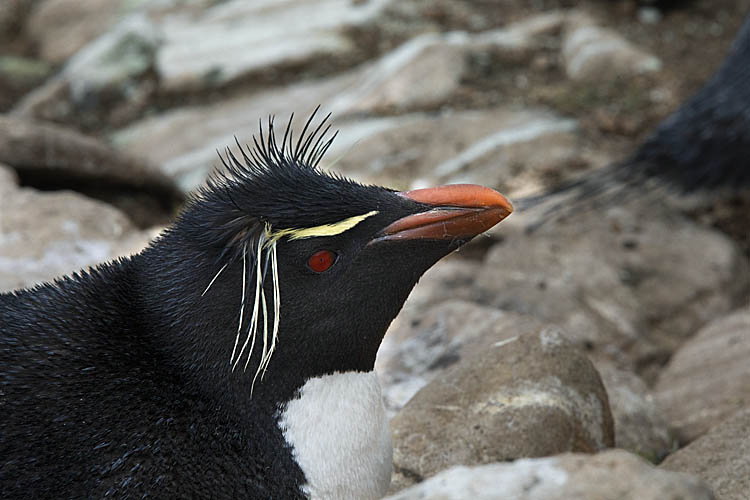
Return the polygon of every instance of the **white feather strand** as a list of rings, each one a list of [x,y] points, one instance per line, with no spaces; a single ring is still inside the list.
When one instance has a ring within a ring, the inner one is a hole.
[[[208,291],[213,284],[219,276],[228,265],[228,262],[221,267],[221,268],[208,285],[201,295],[202,298]]]
[[[251,337],[253,338],[253,346],[257,328],[258,316],[258,312],[262,290],[261,257],[263,245],[265,241],[265,234],[261,233],[258,240],[258,246],[256,254],[256,285],[253,310],[251,321],[248,330],[248,334],[235,362],[234,360],[233,371],[239,363]],[[252,348],[248,355],[248,359],[252,354]]]
[[[246,283],[246,252],[247,246],[246,243],[243,247],[243,263],[242,286],[242,295],[240,311],[238,328],[233,350],[230,360],[230,365],[233,362],[240,336],[241,329],[243,320],[243,315],[245,307]]]

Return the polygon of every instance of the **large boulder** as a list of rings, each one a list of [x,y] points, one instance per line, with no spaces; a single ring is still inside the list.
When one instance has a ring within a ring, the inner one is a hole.
[[[340,58],[351,62],[361,58],[356,53],[359,48],[349,36],[349,32],[373,19],[390,0],[374,0],[366,2],[353,2],[346,0],[326,0],[322,1],[296,0],[281,2],[247,2],[243,0],[234,0],[214,5],[197,14],[193,12],[177,12],[166,17],[162,23],[165,41],[158,54],[156,69],[164,92],[193,90],[225,85],[256,73],[264,72],[278,76],[278,71],[286,67],[309,68],[316,60],[320,65],[333,58]]]
[[[614,429],[607,396],[598,374],[586,356],[569,342],[556,327],[529,321],[520,324],[511,338],[486,333],[482,338],[463,349],[460,362],[419,391],[392,421],[395,487],[404,486],[457,464],[473,465],[526,457],[546,456],[568,451],[594,452],[614,444]]]
[[[500,341],[514,337],[520,332],[531,331],[538,327],[538,322],[533,318],[486,307],[466,300],[452,299],[441,302],[419,314],[419,305],[411,305],[411,297],[406,305],[407,310],[399,316],[400,320],[389,331],[379,349],[376,368],[380,376],[387,410],[395,414],[423,387],[463,360],[475,340],[486,337]]]

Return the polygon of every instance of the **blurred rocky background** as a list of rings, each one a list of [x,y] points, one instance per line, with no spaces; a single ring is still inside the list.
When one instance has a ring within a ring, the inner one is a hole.
[[[175,214],[185,199],[220,163],[215,150],[251,141],[260,119],[303,120],[319,103],[340,132],[323,165],[349,176],[402,189],[462,181],[489,185],[516,201],[622,161],[633,154],[659,123],[706,83],[724,59],[750,7],[745,1],[455,0],[1,0],[0,19],[0,291],[24,287],[141,249]],[[620,198],[592,207],[558,205],[558,210],[523,210],[427,272],[386,336],[377,361],[394,437],[393,498],[748,499],[750,485],[750,204],[732,194],[694,201],[666,188],[657,196]],[[721,134],[721,122],[705,134]]]

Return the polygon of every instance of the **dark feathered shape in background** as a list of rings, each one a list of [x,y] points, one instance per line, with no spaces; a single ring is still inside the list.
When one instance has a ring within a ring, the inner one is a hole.
[[[750,16],[741,28],[726,60],[705,86],[658,126],[655,132],[645,141],[631,160],[624,167],[625,172],[659,178],[678,189],[686,192],[723,187],[736,188],[750,186]]]
[[[678,193],[689,193],[723,189],[734,191],[750,187],[750,17],[747,17],[724,62],[708,83],[658,126],[631,158],[560,186],[546,193],[518,202],[523,209],[564,196],[568,212],[572,206],[570,198],[580,201],[598,200],[607,203],[632,194],[639,194],[653,186],[669,189]]]

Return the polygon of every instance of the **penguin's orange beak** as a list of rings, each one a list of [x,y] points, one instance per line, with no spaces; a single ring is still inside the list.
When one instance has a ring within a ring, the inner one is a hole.
[[[468,239],[488,230],[511,214],[513,210],[511,203],[501,194],[496,191],[486,187],[468,184],[457,184],[402,192],[398,194],[420,203],[435,206],[431,210],[401,218],[387,226],[378,240],[399,240],[420,239],[439,240]]]

